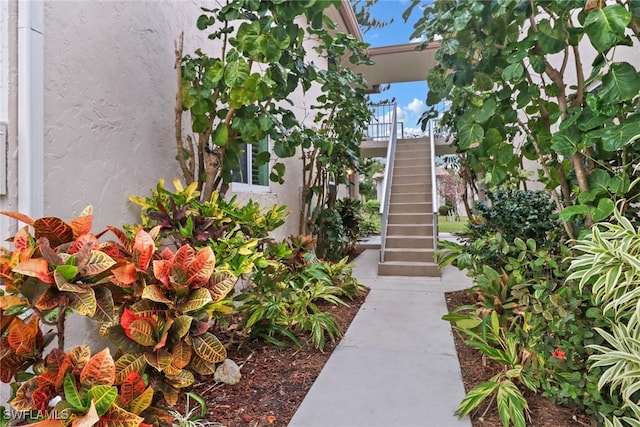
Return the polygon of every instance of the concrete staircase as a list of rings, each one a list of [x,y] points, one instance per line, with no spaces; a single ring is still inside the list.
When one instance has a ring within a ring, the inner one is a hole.
[[[397,141],[390,199],[387,231],[385,242],[384,262],[378,263],[378,274],[382,276],[426,276],[433,277],[440,276],[440,272],[434,260],[433,216],[430,149],[428,137],[416,139],[401,139]]]

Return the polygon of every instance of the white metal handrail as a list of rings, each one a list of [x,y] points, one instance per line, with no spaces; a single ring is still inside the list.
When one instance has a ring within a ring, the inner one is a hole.
[[[430,122],[430,151],[431,173],[432,195],[433,226],[433,237],[434,250],[438,250],[438,208],[437,203],[438,199],[437,194],[437,177],[436,179],[435,148],[436,124],[433,118]]]
[[[395,105],[391,113],[392,123],[389,139],[389,143],[387,147],[387,161],[385,169],[383,191],[382,198],[383,202],[381,206],[382,210],[381,227],[381,236],[380,261],[384,262],[385,249],[389,209],[391,193],[391,189],[395,157],[397,134],[397,117]]]

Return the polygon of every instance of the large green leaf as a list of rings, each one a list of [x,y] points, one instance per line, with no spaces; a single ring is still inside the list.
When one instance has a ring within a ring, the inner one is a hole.
[[[222,362],[226,357],[226,350],[224,346],[215,335],[208,332],[193,338],[193,348],[196,354],[207,362],[214,363]]]
[[[606,51],[617,44],[624,38],[624,34],[627,26],[631,20],[631,13],[622,6],[617,4],[613,4],[602,8],[596,8],[587,15],[584,26],[586,32],[590,39],[592,44],[601,52]]]
[[[91,397],[94,403],[97,412],[100,416],[105,414],[110,407],[114,404],[118,395],[118,389],[114,386],[100,385],[89,389],[88,393]]]
[[[479,124],[475,123],[471,123],[466,125],[459,129],[459,145],[461,150],[468,150],[476,145],[481,143],[484,137],[484,129]]]
[[[640,128],[637,122],[628,122],[622,125],[611,126],[602,132],[603,149],[610,151],[615,151],[627,145],[635,140],[634,138],[640,134]]]
[[[613,64],[608,72],[602,79],[602,88],[598,94],[601,99],[611,102],[629,100],[636,96],[640,90],[640,75],[634,67],[627,62]]]
[[[242,84],[249,76],[250,70],[249,65],[246,60],[240,57],[237,51],[231,51],[227,56],[227,65],[224,74],[225,84],[230,88],[242,85]]]
[[[79,393],[77,388],[75,379],[73,375],[69,373],[67,373],[64,378],[63,389],[64,387],[64,398],[73,408],[77,410],[81,410],[86,409],[86,405],[82,400]]]

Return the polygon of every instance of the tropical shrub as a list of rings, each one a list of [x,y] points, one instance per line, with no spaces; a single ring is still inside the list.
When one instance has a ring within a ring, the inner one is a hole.
[[[595,329],[604,342],[591,345],[590,368],[600,373],[597,385],[599,389],[606,389],[622,403],[616,415],[623,418],[613,417],[606,413],[608,425],[629,425],[634,426],[640,424],[640,407],[638,403],[640,373],[640,348],[638,344],[640,336],[640,293],[637,286],[640,275],[640,231],[621,213],[622,203],[614,211],[615,221],[596,224],[586,236],[578,241],[574,248],[579,255],[572,262],[570,279],[578,280],[581,288],[592,294],[593,301],[607,320],[606,324]]]
[[[92,392],[76,382],[75,394],[70,380],[65,380],[60,358],[64,359],[64,323],[67,313],[72,311],[91,318],[101,323],[100,334],[113,340],[123,354],[114,361],[109,354],[100,353],[104,363],[113,364],[114,378],[103,391],[110,395],[134,373],[141,375],[156,392],[150,405],[162,401],[172,406],[177,401],[179,391],[193,384],[195,373],[206,375],[213,373],[216,364],[226,357],[225,348],[214,335],[208,332],[211,318],[234,310],[225,297],[233,287],[236,277],[227,270],[217,270],[212,250],[205,246],[197,251],[188,245],[182,245],[175,253],[169,249],[159,250],[155,243],[159,228],[148,233],[140,227],[131,238],[124,230],[108,227],[118,240],[99,243],[98,235],[90,234],[93,212],[89,207],[77,218],[67,223],[57,218],[47,217],[34,220],[18,213],[4,213],[31,226],[33,235],[26,226],[13,239],[14,251],[4,250],[0,262],[1,277],[5,290],[0,298],[0,307],[3,312],[0,341],[1,379],[5,382],[17,380],[16,394],[11,402],[15,409],[31,406],[40,409],[62,390],[71,407],[69,411],[79,417],[95,417],[91,406]],[[43,357],[43,349],[57,334],[59,351]],[[40,324],[56,326],[56,334],[43,334]],[[82,358],[74,356],[73,363],[87,362],[86,350],[73,350],[83,354]],[[119,409],[129,410],[128,402],[119,401]],[[31,366],[36,373],[36,377],[26,372]],[[53,381],[54,371],[63,374]],[[155,424],[166,425],[156,419]],[[68,394],[80,395],[78,399]]]
[[[242,303],[240,310],[245,312],[244,327],[252,338],[261,338],[279,346],[285,346],[284,337],[297,345],[301,345],[299,338],[303,335],[308,335],[313,345],[320,350],[325,346],[327,336],[333,342],[340,334],[340,327],[335,316],[322,310],[318,303],[344,304],[343,297],[352,298],[362,292],[363,287],[351,274],[352,267],[343,260],[335,264],[318,260],[312,252],[313,240],[310,236],[292,237],[289,241],[270,244],[265,252],[269,260],[269,266],[256,271],[252,277],[252,290],[237,297]]]
[[[600,340],[592,329],[605,321],[591,301],[589,292],[581,292],[576,281],[566,279],[572,252],[560,238],[562,231],[556,217],[545,213],[550,207],[547,196],[523,194],[512,199],[506,198],[503,192],[491,206],[485,205],[478,211],[487,216],[476,217],[476,224],[463,234],[463,244],[443,241],[438,256],[440,266],[451,264],[465,270],[474,281],[470,290],[476,299],[475,306],[462,308],[457,315],[473,318],[473,322],[466,321],[466,328],[457,327],[458,331],[473,341],[473,336],[479,334],[478,326],[490,316],[496,316],[500,326],[517,344],[528,351],[539,362],[525,365],[532,385],[555,403],[575,406],[590,414],[616,412],[616,401],[597,388],[599,370],[587,370],[587,360],[591,352],[588,346]],[[533,216],[527,212],[535,207],[539,211]],[[518,200],[526,206],[514,205]],[[487,341],[483,351],[492,344]],[[511,240],[506,239],[502,232],[510,236]]]
[[[113,424],[132,426],[166,425],[173,418],[165,410],[152,406],[154,392],[153,388],[145,383],[142,376],[135,371],[130,372],[125,379],[116,384],[116,366],[108,348],[92,355],[88,346],[78,346],[67,351],[54,349],[47,356],[38,373],[22,383],[11,403],[14,410],[29,413],[48,414],[53,417],[31,425],[51,426],[86,425],[108,426]],[[49,407],[54,398],[59,399],[55,406]]]
[[[236,201],[235,196],[228,201],[223,200],[217,191],[213,193],[210,200],[202,201],[195,181],[184,188],[180,180],[176,179],[172,182],[176,190],[172,192],[165,188],[164,181],[160,179],[155,191],[151,191],[151,197],[130,197],[131,201],[141,206],[141,221],[146,231],[158,226],[161,241],[176,247],[187,244],[195,248],[211,247],[215,255],[218,268],[228,270],[237,276],[250,273],[256,264],[264,266],[264,260],[258,248],[260,241],[268,237],[269,233],[282,225],[288,214],[286,207],[275,205],[265,210],[257,203],[251,200],[243,205]]]

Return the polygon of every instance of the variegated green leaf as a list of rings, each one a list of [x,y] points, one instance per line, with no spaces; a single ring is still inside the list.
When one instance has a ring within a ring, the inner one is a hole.
[[[150,285],[145,287],[142,293],[142,298],[157,302],[168,304],[174,303],[166,296],[164,292],[159,286],[155,285]]]
[[[91,317],[95,314],[97,307],[97,302],[94,290],[91,288],[87,288],[87,292],[81,293],[75,293],[73,298],[69,306],[73,311],[81,315]]]
[[[224,361],[227,355],[225,347],[218,339],[215,335],[208,332],[193,338],[193,349],[198,356],[210,363],[218,363]]]
[[[194,312],[203,308],[208,303],[212,302],[211,294],[209,292],[206,288],[198,288],[190,294],[188,300],[178,305],[179,310],[184,313],[189,313]]]
[[[95,250],[93,250],[86,264],[79,270],[78,275],[82,277],[88,277],[97,275],[108,270],[117,263],[111,257],[103,252]]]
[[[142,374],[147,363],[143,353],[126,353],[115,362],[116,373],[115,380],[115,384],[121,384],[129,375],[133,371]]]
[[[96,411],[100,416],[104,415],[107,411],[114,403],[118,395],[118,389],[114,386],[100,385],[89,389],[88,394],[92,399],[95,405]]]
[[[129,336],[136,342],[144,346],[152,346],[157,343],[156,334],[155,328],[149,320],[143,319],[137,319],[132,322],[129,327],[128,332]]]

